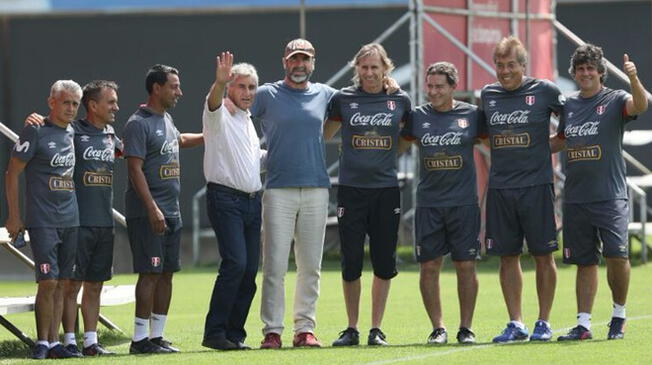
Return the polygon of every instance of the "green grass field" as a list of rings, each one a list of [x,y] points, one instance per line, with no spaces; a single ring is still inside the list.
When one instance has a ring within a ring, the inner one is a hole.
[[[464,363],[521,363],[535,364],[605,363],[650,364],[649,339],[652,333],[652,265],[637,265],[639,260],[635,259],[627,309],[629,318],[625,341],[606,341],[607,324],[611,313],[611,302],[604,267],[600,269],[600,285],[593,315],[594,340],[580,343],[530,343],[495,345],[490,342],[492,337],[501,331],[508,319],[498,281],[496,258],[479,263],[480,289],[473,327],[480,343],[472,346],[458,346],[454,339],[458,324],[458,310],[455,275],[451,263],[447,262],[442,278],[444,316],[453,344],[435,347],[423,344],[432,329],[422,305],[418,287],[418,267],[414,264],[400,265],[400,274],[394,279],[382,328],[392,346],[385,348],[371,348],[364,345],[352,348],[292,349],[292,307],[294,271],[287,275],[286,331],[283,335],[284,350],[258,350],[235,352],[218,352],[201,347],[203,324],[216,269],[212,267],[185,270],[175,277],[173,300],[165,335],[183,350],[181,354],[145,356],[128,356],[129,338],[102,330],[99,340],[120,355],[114,357],[73,360],[96,364],[263,364],[403,364]],[[328,346],[346,326],[338,262],[328,261],[324,263],[318,309],[316,336]],[[551,321],[556,336],[575,325],[574,268],[559,264],[558,283]],[[0,328],[0,364],[27,363],[28,350],[7,331]],[[524,312],[526,323],[531,330],[536,318],[537,306],[532,265],[529,258],[524,258]],[[256,348],[261,339],[261,322],[259,318],[260,284],[247,325],[249,345]],[[130,334],[132,329],[133,305],[105,308],[102,312]],[[365,343],[370,319],[369,285],[371,272],[364,271],[360,330]],[[0,289],[1,296],[32,295],[36,286],[29,282],[1,282]],[[9,315],[10,320],[30,335],[34,335],[33,313]],[[120,275],[113,279],[111,284],[130,284],[135,282],[134,275]]]

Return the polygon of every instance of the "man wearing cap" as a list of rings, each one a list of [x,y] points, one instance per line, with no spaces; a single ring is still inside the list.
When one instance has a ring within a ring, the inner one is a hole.
[[[309,41],[297,38],[287,44],[282,61],[285,72],[285,79],[272,83],[267,83],[258,88],[251,110],[252,117],[259,118],[267,145],[267,175],[262,203],[264,240],[263,249],[263,276],[261,310],[261,318],[264,323],[262,348],[280,348],[285,308],[285,297],[284,278],[287,271],[289,254],[293,239],[297,274],[294,308],[294,347],[306,346],[317,347],[322,346],[314,335],[316,302],[319,295],[319,284],[324,235],[327,216],[329,179],[326,170],[322,127],[328,102],[335,90],[327,85],[309,82],[315,63],[315,49]]]

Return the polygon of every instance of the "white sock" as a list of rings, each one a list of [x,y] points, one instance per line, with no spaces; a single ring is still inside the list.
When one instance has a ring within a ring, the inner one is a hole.
[[[135,317],[134,322],[134,334],[132,338],[133,342],[137,342],[144,339],[148,337],[149,327],[149,319],[144,319],[137,317]]]
[[[38,345],[44,345],[48,347],[49,349],[49,342],[44,340],[39,340],[35,343]]]
[[[551,328],[551,327],[548,321],[547,321],[540,319],[538,321],[543,323],[545,324],[547,328]]]
[[[49,343],[49,348],[51,349],[58,345],[60,345],[60,342],[58,341],[54,342]]]
[[[152,313],[150,317],[150,338],[163,337],[163,333],[164,329],[166,323],[167,315],[158,314]]]
[[[522,322],[518,321],[510,321],[510,323],[514,324],[517,328],[521,329],[525,329],[525,325]]]
[[[577,314],[578,324],[584,327],[588,330],[592,329],[591,328],[591,313],[581,312]]]
[[[84,342],[83,346],[86,348],[92,345],[97,343],[97,332],[93,331],[87,331],[89,332],[85,332],[83,337],[84,341]]]
[[[76,342],[75,333],[64,333],[64,346],[67,346],[71,344],[75,344],[76,346]]]
[[[616,303],[614,303],[613,306],[613,312],[612,317],[623,318],[623,319],[626,318],[626,310],[625,305],[620,305]]]

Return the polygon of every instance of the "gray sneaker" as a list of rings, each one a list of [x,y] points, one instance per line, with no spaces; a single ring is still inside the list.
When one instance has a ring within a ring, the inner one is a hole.
[[[427,343],[430,344],[446,344],[448,339],[447,333],[445,329],[443,328],[438,328],[433,330],[433,331],[428,338]]]
[[[378,328],[372,328],[369,333],[368,340],[368,345],[373,346],[387,346],[389,345],[387,341],[386,342],[386,337],[384,333]]]

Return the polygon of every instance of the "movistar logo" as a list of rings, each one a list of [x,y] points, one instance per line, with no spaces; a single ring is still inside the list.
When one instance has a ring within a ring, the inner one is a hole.
[[[21,144],[19,139],[15,144],[15,147],[14,147],[17,152],[26,152],[29,148],[30,147],[30,143],[29,141],[25,141],[22,143]]]

